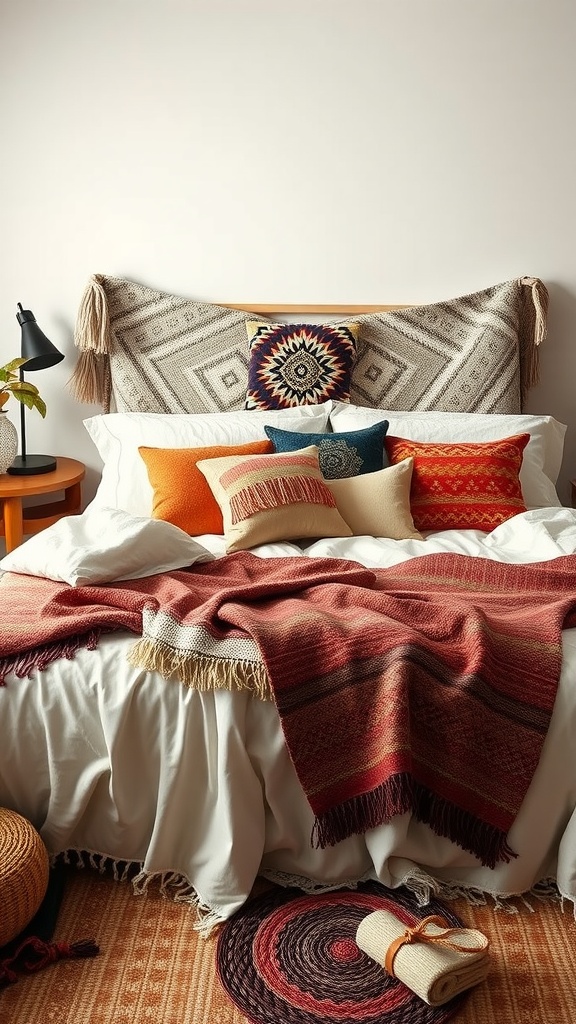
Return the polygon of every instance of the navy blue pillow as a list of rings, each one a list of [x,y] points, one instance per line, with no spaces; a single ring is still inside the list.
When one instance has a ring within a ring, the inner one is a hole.
[[[324,433],[300,433],[270,426],[264,426],[266,434],[274,446],[276,452],[291,452],[310,445],[317,445],[319,449],[319,466],[325,479],[341,479],[378,471],[388,466],[389,462],[384,445],[384,440],[389,424],[386,419],[373,425],[355,431]]]

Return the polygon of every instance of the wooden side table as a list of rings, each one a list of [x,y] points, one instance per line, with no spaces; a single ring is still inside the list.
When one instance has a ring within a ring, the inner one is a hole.
[[[24,535],[37,533],[66,515],[81,512],[81,482],[85,475],[85,465],[71,458],[57,457],[57,469],[49,473],[28,475],[16,475],[4,474],[0,475],[0,503],[2,507],[2,519],[0,523],[0,535],[5,537],[7,553],[22,543]],[[64,491],[64,499],[23,508],[23,498],[57,492]]]

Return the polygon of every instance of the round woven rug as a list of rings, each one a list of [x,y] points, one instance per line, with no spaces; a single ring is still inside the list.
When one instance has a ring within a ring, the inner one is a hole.
[[[468,994],[463,993],[441,1007],[430,1007],[403,984],[386,974],[385,970],[357,946],[355,936],[360,921],[372,911],[402,907],[411,919],[410,927],[429,914],[441,914],[451,925],[460,926],[462,921],[442,903],[434,899],[422,908],[407,889],[390,890],[376,882],[368,882],[356,889],[309,895],[295,889],[275,888],[248,901],[220,930],[217,947],[217,969],[222,985],[234,1003],[253,1024],[329,1024],[334,1021],[340,1024],[441,1024],[457,1011]]]

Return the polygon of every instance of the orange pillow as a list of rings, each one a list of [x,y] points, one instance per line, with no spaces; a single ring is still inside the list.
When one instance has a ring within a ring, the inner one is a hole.
[[[222,513],[203,474],[197,468],[197,461],[235,455],[247,455],[273,453],[273,443],[266,439],[235,446],[215,446],[195,448],[165,448],[139,447],[139,452],[146,465],[149,480],[154,493],[151,517],[170,522],[191,535],[215,534],[224,535]]]
[[[525,433],[498,440],[478,443],[445,442],[441,443],[420,442],[389,435],[385,435],[384,442],[390,463],[394,464],[411,457],[414,461],[410,497],[410,507],[416,529],[420,531],[434,531],[456,529],[474,529],[488,532],[515,515],[526,511],[519,476],[524,450],[531,436]]]

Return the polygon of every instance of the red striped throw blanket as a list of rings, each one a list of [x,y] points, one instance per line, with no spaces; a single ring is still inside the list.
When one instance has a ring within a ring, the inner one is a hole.
[[[98,632],[125,629],[138,635],[130,660],[191,686],[245,688],[275,700],[293,763],[316,818],[314,842],[322,847],[378,826],[406,810],[491,866],[514,855],[506,839],[538,763],[554,703],[561,666],[561,629],[576,622],[576,555],[530,565],[514,565],[454,554],[435,554],[412,559],[392,568],[370,570],[350,561],[301,557],[261,559],[249,552],[239,552],[190,569],[123,583],[78,588],[8,573],[0,581],[0,682],[11,671],[22,677],[83,645],[97,644]]]

